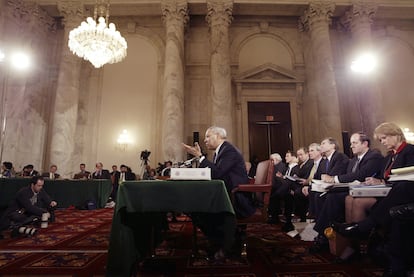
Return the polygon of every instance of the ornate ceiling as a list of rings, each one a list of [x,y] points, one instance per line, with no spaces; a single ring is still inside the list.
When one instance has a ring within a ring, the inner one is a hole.
[[[295,0],[234,0],[233,15],[280,16],[301,16],[311,1]],[[336,5],[334,16],[341,15],[353,2],[362,3],[360,2],[374,3],[378,3],[378,9],[376,14],[376,18],[387,19],[393,19],[414,20],[414,0],[374,0],[368,1],[336,0],[332,0]],[[161,15],[161,0],[110,0],[111,8],[110,6],[111,16],[154,16]],[[190,15],[204,15],[207,9],[206,0],[188,0]],[[55,4],[63,0],[38,0],[37,3],[52,16],[60,16]],[[83,2],[85,3],[86,12],[92,10],[95,0],[87,0]]]

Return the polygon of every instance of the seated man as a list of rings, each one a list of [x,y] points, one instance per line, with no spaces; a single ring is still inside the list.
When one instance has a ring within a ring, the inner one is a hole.
[[[13,168],[13,164],[10,162],[3,162],[2,164],[2,168],[1,175],[2,177],[7,178],[15,177],[14,175]]]
[[[197,142],[194,147],[184,144],[184,147],[188,153],[196,157],[199,157],[200,167],[207,167],[211,168],[212,179],[220,179],[224,181],[228,192],[229,193],[240,184],[248,184],[249,182],[243,157],[238,149],[230,143],[226,141],[227,134],[225,129],[223,128],[213,126],[207,129],[204,142],[209,150],[215,150],[213,161],[209,161],[202,154],[200,147]],[[237,193],[235,197],[234,209],[237,217],[243,218],[248,217],[256,211],[250,194],[242,193]]]
[[[92,173],[91,176],[92,179],[111,179],[111,175],[108,170],[104,169],[103,168],[103,164],[101,162],[97,162],[95,172]]]
[[[249,182],[243,157],[238,149],[230,143],[226,141],[227,134],[225,129],[220,127],[212,126],[207,129],[204,141],[207,148],[214,151],[213,161],[210,161],[203,155],[200,147],[197,142],[194,146],[183,144],[186,151],[195,157],[199,157],[200,167],[207,167],[211,168],[211,174],[213,179],[219,179],[224,181],[228,194],[240,184],[246,184]],[[213,215],[207,216],[199,217],[200,221],[196,223],[208,238],[215,243],[219,249],[214,256],[217,259],[223,258],[226,252],[233,246],[235,230],[225,230],[224,226],[219,226],[222,221],[218,216]],[[251,194],[239,192],[234,195],[233,205],[237,218],[245,218],[250,216],[256,212]]]
[[[374,175],[381,171],[381,167],[383,162],[383,157],[379,152],[370,149],[370,140],[367,135],[360,133],[355,133],[351,135],[350,140],[351,149],[354,156],[350,162],[345,174],[341,174],[333,176],[325,174],[321,176],[322,180],[329,183],[349,183],[355,181],[364,182],[366,178]],[[337,190],[333,189],[326,194],[326,198],[322,206],[315,224],[314,229],[321,237],[321,238],[313,248],[313,250],[318,251],[328,247],[328,241],[324,237],[324,232],[325,228],[329,227],[332,222],[343,222],[345,219],[345,198],[349,193],[348,189]]]
[[[25,177],[31,177],[39,175],[39,172],[35,170],[34,171],[34,166],[31,164],[26,165],[23,169],[23,171],[22,176]]]
[[[81,163],[79,167],[80,167],[80,171],[74,175],[74,179],[88,179],[90,176],[90,172],[86,170],[86,166],[85,163]]]
[[[268,215],[269,213],[269,218],[268,223],[275,224],[279,224],[279,215],[281,211],[281,203],[290,193],[290,188],[288,180],[285,180],[286,176],[294,176],[297,172],[299,168],[297,164],[296,154],[288,151],[285,156],[286,163],[288,164],[288,168],[285,167],[279,154],[276,153],[271,155],[271,160],[275,166],[274,173],[272,179],[272,191],[270,199],[269,208]]]
[[[43,190],[44,180],[40,175],[32,177],[31,185],[20,189],[17,193],[15,199],[10,204],[0,222],[0,231],[10,228],[12,229],[12,236],[17,235],[20,233],[31,235],[35,234],[36,229],[29,228],[31,229],[26,228],[26,225],[36,222],[40,222],[42,216],[49,218],[52,222],[54,219],[54,209],[57,205],[57,203],[51,199],[47,192]]]
[[[56,173],[57,171],[57,165],[52,164],[50,167],[49,172],[44,172],[42,175],[42,177],[51,179],[52,180],[60,178],[60,174]]]

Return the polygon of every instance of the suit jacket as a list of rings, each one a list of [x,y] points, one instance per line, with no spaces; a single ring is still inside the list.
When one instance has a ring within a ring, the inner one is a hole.
[[[104,169],[101,170],[101,175],[98,175],[96,171],[92,173],[92,179],[111,179],[111,176],[108,170]]]
[[[273,178],[275,176],[277,172],[279,172],[283,175],[285,174],[287,170],[287,167],[282,161],[280,162],[276,165],[274,165],[273,176],[274,174]]]
[[[45,178],[50,178],[50,172],[44,172],[41,176]],[[60,174],[56,173],[54,173],[54,178],[52,179],[56,179],[60,178]]]
[[[320,180],[322,174],[327,174],[327,159],[322,158],[319,163],[316,171],[313,178],[314,179]],[[313,168],[313,165],[312,166]]]
[[[368,177],[378,176],[382,170],[384,158],[379,152],[369,149],[367,153],[363,157],[357,166],[356,171],[352,172],[353,167],[357,162],[358,157],[356,156],[350,161],[347,170],[347,174],[338,175],[339,181],[344,183],[351,182],[357,180],[362,182]]]
[[[414,198],[414,182],[406,181],[400,181],[396,182],[393,182],[393,186],[389,193],[386,197],[379,199],[377,203],[372,207],[370,217],[374,222],[383,226],[389,226],[391,223],[391,218],[389,212],[390,209],[395,206],[410,203],[412,203]],[[395,159],[392,168],[394,169],[403,167],[414,166],[414,146],[408,143],[402,150],[399,154],[395,155]],[[387,155],[385,159],[383,171],[384,172],[386,168],[390,163],[393,155],[391,154]]]
[[[395,159],[392,165],[392,169],[400,168],[403,167],[414,166],[414,145],[410,144],[408,144],[403,148],[401,152],[396,155],[395,155],[394,159]],[[393,153],[389,153],[385,158],[380,178],[383,178],[385,172],[388,166],[392,163]]]
[[[136,180],[136,175],[134,173],[130,172],[126,171],[128,172],[124,172],[125,174],[125,181],[129,181]],[[122,172],[118,172],[120,173],[115,175],[116,176],[114,181],[116,181],[113,183],[118,184],[119,180],[121,177]]]
[[[74,175],[73,179],[85,179],[89,178],[90,174],[90,172],[89,171],[85,171],[83,172],[79,172]]]
[[[309,159],[302,165],[300,165],[298,170],[297,175],[300,178],[307,179],[309,177],[311,170],[313,166],[313,160]]]
[[[211,168],[212,179],[219,179],[224,181],[228,192],[229,193],[240,184],[247,184],[249,183],[244,160],[239,150],[229,142],[225,141],[221,146],[216,158],[216,162],[214,163],[205,158],[200,164],[200,167],[207,167]],[[235,201],[233,205],[237,216],[242,217],[247,217],[253,214],[256,211],[249,193],[237,193],[234,195]]]
[[[25,172],[24,171],[22,175],[25,177],[29,177],[30,175],[30,177],[34,176],[38,176],[39,174],[39,172],[35,170],[32,171],[27,173]]]
[[[348,162],[349,164],[349,157],[344,154],[337,151],[335,151],[332,156],[328,166],[325,173],[331,176],[335,176],[339,175],[344,174],[347,172]]]
[[[295,176],[296,174],[296,177],[300,169],[299,165],[295,165],[295,166],[291,168],[291,170],[289,174],[289,176]],[[287,167],[286,174],[288,170],[288,169]]]

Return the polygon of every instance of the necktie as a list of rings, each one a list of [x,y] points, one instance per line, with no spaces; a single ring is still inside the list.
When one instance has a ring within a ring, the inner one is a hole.
[[[216,151],[213,156],[213,163],[216,163],[216,155],[217,157],[216,153]]]
[[[51,172],[49,178],[52,179],[54,179],[54,174],[52,173]]]
[[[328,171],[330,160],[328,159],[326,159],[326,166],[325,170],[326,168],[326,173],[328,173]]]
[[[309,175],[308,179],[307,179],[309,182],[312,181],[313,178],[316,172],[318,165],[317,167],[317,163],[314,163]]]
[[[118,184],[119,183],[120,185],[124,180],[125,182],[125,173],[123,172],[121,172],[121,176],[120,176]]]
[[[359,157],[356,162],[352,168],[352,173],[355,173],[357,171],[360,160]]]
[[[291,168],[292,167],[288,167],[288,169],[285,175],[288,176],[290,176]]]

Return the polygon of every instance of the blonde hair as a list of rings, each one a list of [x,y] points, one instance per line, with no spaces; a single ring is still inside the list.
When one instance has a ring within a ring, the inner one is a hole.
[[[374,131],[374,138],[378,140],[380,135],[392,136],[396,136],[398,137],[400,142],[403,141],[407,140],[406,139],[402,130],[400,127],[393,123],[388,122],[384,122],[377,126]]]

